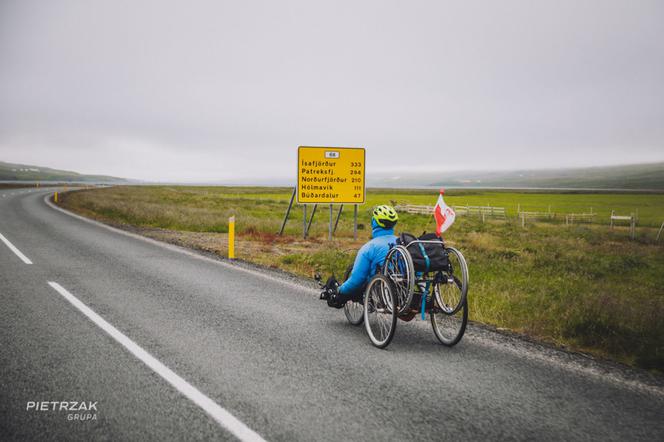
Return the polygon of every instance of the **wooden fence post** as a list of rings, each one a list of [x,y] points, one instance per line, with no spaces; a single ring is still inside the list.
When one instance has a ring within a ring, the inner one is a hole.
[[[614,213],[616,211],[612,210],[611,215],[610,224],[610,228],[612,229],[613,227],[613,223],[614,225],[613,221]]]
[[[662,222],[662,225],[661,225],[655,240],[656,242],[660,240],[659,239],[663,229],[664,229],[664,222]]]

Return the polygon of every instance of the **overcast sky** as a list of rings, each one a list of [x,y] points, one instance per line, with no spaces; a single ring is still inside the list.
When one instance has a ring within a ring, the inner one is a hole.
[[[294,178],[297,145],[366,146],[368,172],[405,169],[420,170],[499,169],[617,164],[664,160],[664,1],[656,1],[398,1],[228,1],[64,1],[0,0],[0,160],[150,180],[203,181],[259,177]]]

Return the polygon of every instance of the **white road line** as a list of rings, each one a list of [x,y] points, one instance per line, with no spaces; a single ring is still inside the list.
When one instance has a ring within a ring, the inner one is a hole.
[[[227,411],[163,364],[84,304],[56,282],[48,282],[48,284],[87,317],[109,335],[186,397],[201,408],[224,428],[242,441],[264,441],[264,439]]]
[[[10,250],[11,250],[26,264],[33,264],[31,260],[29,259],[17,248],[5,237],[0,233],[0,240],[4,242]]]

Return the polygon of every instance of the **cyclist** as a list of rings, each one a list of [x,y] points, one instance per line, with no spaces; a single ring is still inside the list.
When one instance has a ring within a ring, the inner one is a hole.
[[[398,220],[398,215],[392,206],[382,205],[374,208],[371,222],[372,228],[372,239],[361,247],[354,262],[350,277],[340,287],[334,276],[329,278],[325,286],[325,290],[321,295],[321,299],[327,300],[328,306],[337,308],[341,308],[349,300],[359,298],[370,279],[383,264],[391,245],[396,243],[397,238],[394,234],[394,227]]]

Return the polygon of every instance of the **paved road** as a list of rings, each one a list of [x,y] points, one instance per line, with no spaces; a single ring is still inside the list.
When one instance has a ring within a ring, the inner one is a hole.
[[[234,434],[250,439],[257,434],[268,440],[537,440],[662,440],[664,436],[664,391],[661,380],[607,366],[472,327],[457,348],[440,347],[427,324],[414,322],[400,326],[388,350],[373,349],[363,329],[348,325],[340,311],[327,309],[310,288],[185,253],[127,236],[59,212],[43,202],[45,191],[0,190],[0,233],[33,263],[28,264],[0,241],[0,440],[144,440],[235,439]],[[68,420],[72,412],[26,410],[30,401],[96,401],[95,420]],[[50,281],[94,312],[129,341],[155,358],[156,368],[144,362],[52,286]],[[192,401],[189,386],[209,401]],[[181,380],[169,382],[164,367]],[[250,431],[242,436],[240,425]]]

